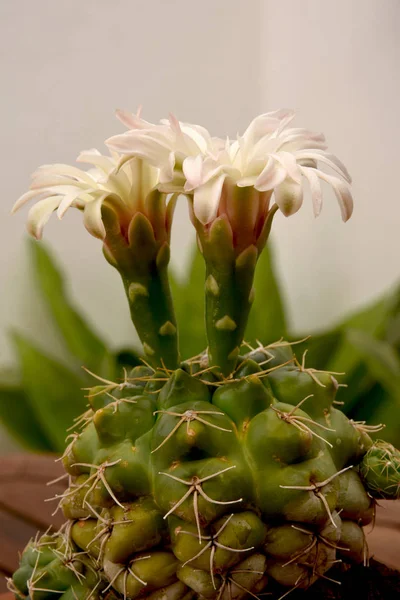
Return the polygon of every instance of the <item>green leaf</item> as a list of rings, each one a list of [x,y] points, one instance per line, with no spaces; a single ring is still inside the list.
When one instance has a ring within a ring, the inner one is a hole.
[[[62,451],[65,447],[66,430],[73,424],[73,419],[85,411],[86,401],[82,389],[84,380],[53,359],[44,354],[39,350],[28,340],[19,334],[14,334],[13,339],[21,368],[22,382],[31,410],[34,414],[36,419],[55,451]]]
[[[134,351],[130,349],[125,349],[125,348],[118,351],[115,355],[115,361],[117,366],[117,370],[121,371],[125,368],[129,370],[130,369],[136,366],[143,365],[143,363],[140,358],[139,354]]]
[[[52,317],[62,336],[66,346],[72,355],[80,363],[96,373],[111,377],[111,358],[107,348],[101,339],[91,329],[83,317],[69,300],[63,275],[43,243],[30,241],[30,251],[33,259],[35,275],[44,298],[51,312]]]
[[[245,340],[253,344],[256,340],[260,340],[263,344],[267,344],[287,336],[287,326],[285,314],[285,310],[279,283],[275,273],[273,253],[271,249],[271,244],[269,243],[262,252],[257,265],[254,284],[255,290],[255,300],[250,315],[245,335]]]
[[[292,349],[298,358],[302,357],[303,353],[307,350],[306,361],[307,365],[313,368],[325,370],[326,365],[342,341],[343,332],[336,328],[328,332],[314,334],[308,338],[305,336],[299,336],[291,341],[295,342],[299,339],[304,339],[304,342],[293,345]]]
[[[197,248],[198,247],[194,247],[193,254],[186,280],[183,282],[179,282],[172,276],[170,279],[178,325],[179,325],[179,339],[180,351],[182,359],[187,359],[203,351],[207,345],[204,320],[204,299],[205,269],[204,260]]]
[[[0,377],[0,421],[7,431],[25,448],[34,451],[51,451],[53,448],[40,425],[25,393],[21,385],[17,382],[12,380],[5,374],[1,372]]]
[[[400,409],[400,360],[394,348],[388,342],[375,339],[371,336],[361,331],[352,330],[348,332],[348,341],[358,350],[366,364],[370,373],[394,399]]]
[[[349,376],[357,367],[362,359],[361,353],[354,346],[349,340],[346,332],[353,330],[359,330],[374,337],[381,337],[384,333],[386,324],[390,316],[391,303],[391,299],[386,296],[373,304],[352,315],[339,326],[339,329],[345,333],[342,340],[332,357],[328,362],[326,369],[334,371],[343,371]]]

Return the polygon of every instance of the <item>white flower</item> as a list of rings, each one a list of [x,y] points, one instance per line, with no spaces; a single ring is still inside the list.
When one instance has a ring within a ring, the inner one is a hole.
[[[94,165],[87,171],[64,164],[43,165],[33,173],[30,189],[18,199],[13,208],[13,213],[30,200],[36,200],[36,204],[30,209],[28,219],[28,230],[37,240],[41,238],[44,226],[55,210],[60,220],[71,206],[83,210],[84,225],[93,236],[103,239],[107,236],[102,217],[102,206],[108,206],[117,213],[121,231],[126,233],[132,218],[137,211],[145,212],[145,200],[147,195],[159,182],[157,169],[137,158],[126,161],[121,165],[120,156],[115,152],[108,156],[103,155],[95,149],[82,152],[76,161]]]
[[[130,129],[126,132],[108,139],[106,143],[109,147],[127,156],[136,156],[144,159],[160,170],[160,187],[168,192],[183,191],[185,180],[182,168],[183,162],[187,157],[206,156],[217,156],[224,142],[217,138],[212,138],[206,129],[198,125],[180,122],[172,115],[167,119],[163,119],[156,125],[141,119],[138,113],[135,115],[125,111],[117,110],[116,117]]]
[[[120,111],[118,117],[131,129],[126,133],[110,138],[107,142],[110,147],[128,156],[137,156],[145,158],[160,169],[160,182],[164,188],[193,195],[193,208],[196,218],[205,225],[213,221],[221,212],[222,191],[227,183],[246,188],[251,187],[260,192],[273,192],[276,205],[287,216],[294,214],[302,206],[304,180],[309,184],[315,217],[320,214],[322,203],[321,181],[326,182],[332,186],[338,200],[343,220],[348,220],[352,214],[353,204],[349,186],[351,179],[344,165],[333,155],[327,152],[324,136],[304,129],[287,127],[294,117],[294,112],[290,110],[280,110],[261,115],[254,119],[244,133],[234,141],[212,138],[206,129],[198,126],[179,122],[173,117],[156,125],[145,122],[139,117]],[[334,171],[339,177],[328,174],[317,167],[319,162]]]

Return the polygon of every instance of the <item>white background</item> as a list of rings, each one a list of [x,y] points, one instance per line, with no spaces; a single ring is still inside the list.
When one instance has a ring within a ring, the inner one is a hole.
[[[123,129],[114,118],[115,107],[133,110],[143,103],[145,118],[154,122],[171,111],[181,119],[201,123],[218,135],[237,135],[256,114],[286,106],[298,110],[297,125],[325,132],[331,150],[344,161],[354,178],[355,216],[344,226],[333,194],[327,190],[323,213],[315,222],[309,200],[296,217],[276,217],[273,237],[292,322],[298,329],[311,331],[334,323],[346,312],[374,298],[399,280],[400,272],[399,124],[400,4],[399,0],[270,0],[58,0],[3,0],[0,7],[1,105],[2,160],[0,218],[0,367],[14,362],[8,331],[17,327],[41,345],[62,357],[62,350],[46,320],[31,279],[24,227],[26,211],[11,218],[8,213],[15,199],[28,188],[30,173],[41,163],[73,161],[81,149],[96,147],[102,151],[102,140]],[[133,336],[119,276],[102,259],[99,242],[86,234],[79,215],[70,211],[61,224],[53,217],[44,234],[68,274],[73,295],[101,334],[116,347],[131,343]],[[173,264],[183,273],[192,233],[183,203],[174,222]],[[0,447],[8,443],[4,435]]]

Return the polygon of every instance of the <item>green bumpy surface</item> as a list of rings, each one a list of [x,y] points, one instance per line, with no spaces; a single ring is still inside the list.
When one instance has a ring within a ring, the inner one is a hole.
[[[375,497],[396,498],[400,497],[400,453],[384,442],[373,443],[364,424],[350,421],[334,403],[338,385],[334,374],[313,370],[298,362],[288,344],[282,342],[266,348],[257,348],[241,359],[231,379],[219,380],[201,358],[185,363],[174,373],[137,366],[121,384],[98,386],[89,395],[90,408],[76,424],[80,431],[73,434],[63,459],[71,484],[64,495],[57,499],[68,521],[61,532],[30,542],[23,554],[20,567],[13,577],[12,587],[19,598],[46,599],[149,598],[153,600],[185,600],[193,597],[226,600],[253,597],[268,590],[271,580],[287,588],[307,588],[339,560],[358,563],[366,559],[367,549],[363,528],[374,519]]]

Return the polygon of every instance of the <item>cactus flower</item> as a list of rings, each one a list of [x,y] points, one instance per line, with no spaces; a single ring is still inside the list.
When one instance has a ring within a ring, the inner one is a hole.
[[[28,231],[37,239],[42,238],[43,228],[54,211],[61,219],[71,206],[83,211],[84,225],[93,236],[102,240],[104,254],[107,260],[120,272],[128,298],[133,321],[141,339],[149,362],[160,361],[171,367],[176,366],[178,359],[177,329],[167,275],[170,252],[169,246],[171,228],[176,196],[170,197],[157,189],[159,170],[140,158],[133,157],[122,159],[115,151],[106,156],[93,149],[81,153],[76,161],[92,164],[92,168],[87,171],[64,164],[45,165],[35,171],[29,191],[19,198],[13,208],[13,213],[30,200],[37,200],[28,215]]]
[[[121,158],[115,151],[109,156],[102,155],[97,149],[90,149],[79,154],[76,162],[92,164],[92,168],[86,171],[66,164],[43,165],[33,173],[30,189],[19,198],[13,208],[13,213],[31,200],[36,200],[36,204],[30,209],[28,220],[28,230],[37,240],[42,237],[43,229],[53,212],[57,211],[57,215],[61,220],[70,207],[78,208],[83,211],[84,225],[93,236],[103,240],[107,237],[102,211],[104,207],[111,209],[118,218],[122,233],[127,236],[129,226],[137,211],[151,217],[152,211],[147,198],[158,183],[158,170],[147,163],[137,158],[126,160],[121,164]],[[163,202],[159,204],[159,209],[163,214],[165,224],[164,237],[169,239],[170,227],[170,219],[165,220],[166,202],[164,195]],[[157,224],[155,228],[157,235],[162,234]],[[160,219],[158,214],[155,220],[159,225]]]
[[[295,214],[302,206],[304,182],[308,182],[315,216],[319,216],[322,206],[321,181],[331,185],[338,200],[343,221],[347,221],[352,214],[353,202],[349,186],[351,179],[344,165],[333,155],[327,152],[324,136],[304,129],[288,127],[296,114],[290,110],[280,110],[257,116],[243,133],[233,141],[212,137],[207,130],[199,126],[180,122],[173,116],[157,125],[143,121],[140,117],[119,111],[118,116],[130,130],[105,142],[114,150],[126,155],[144,158],[159,168],[161,189],[184,193],[188,197],[191,219],[197,231],[199,246],[206,262],[206,317],[210,361],[222,368],[225,373],[231,373],[238,355],[253,296],[252,283],[256,262],[268,238],[274,213],[279,209],[286,217]],[[337,176],[325,173],[317,166],[320,162],[335,172]]]
[[[327,152],[323,134],[314,133],[305,129],[288,127],[296,114],[290,110],[280,110],[259,115],[250,124],[244,133],[234,141],[211,137],[208,131],[202,127],[177,121],[173,116],[156,126],[119,110],[118,116],[131,130],[111,138],[106,143],[123,154],[144,157],[162,170],[160,180],[165,188],[193,194],[193,213],[201,223],[208,224],[223,212],[233,216],[232,221],[239,216],[240,223],[245,210],[249,213],[248,220],[256,230],[261,216],[267,212],[268,204],[266,200],[273,192],[275,203],[286,217],[298,211],[302,204],[304,181],[309,184],[315,217],[319,215],[322,207],[322,193],[320,181],[326,182],[332,186],[338,200],[343,221],[348,220],[352,214],[353,204],[349,186],[351,179],[345,167],[338,158]],[[261,194],[240,195],[240,200],[235,201],[231,187],[253,188]],[[334,171],[339,177],[328,174],[316,166],[320,162]],[[239,204],[246,204],[244,209]]]

